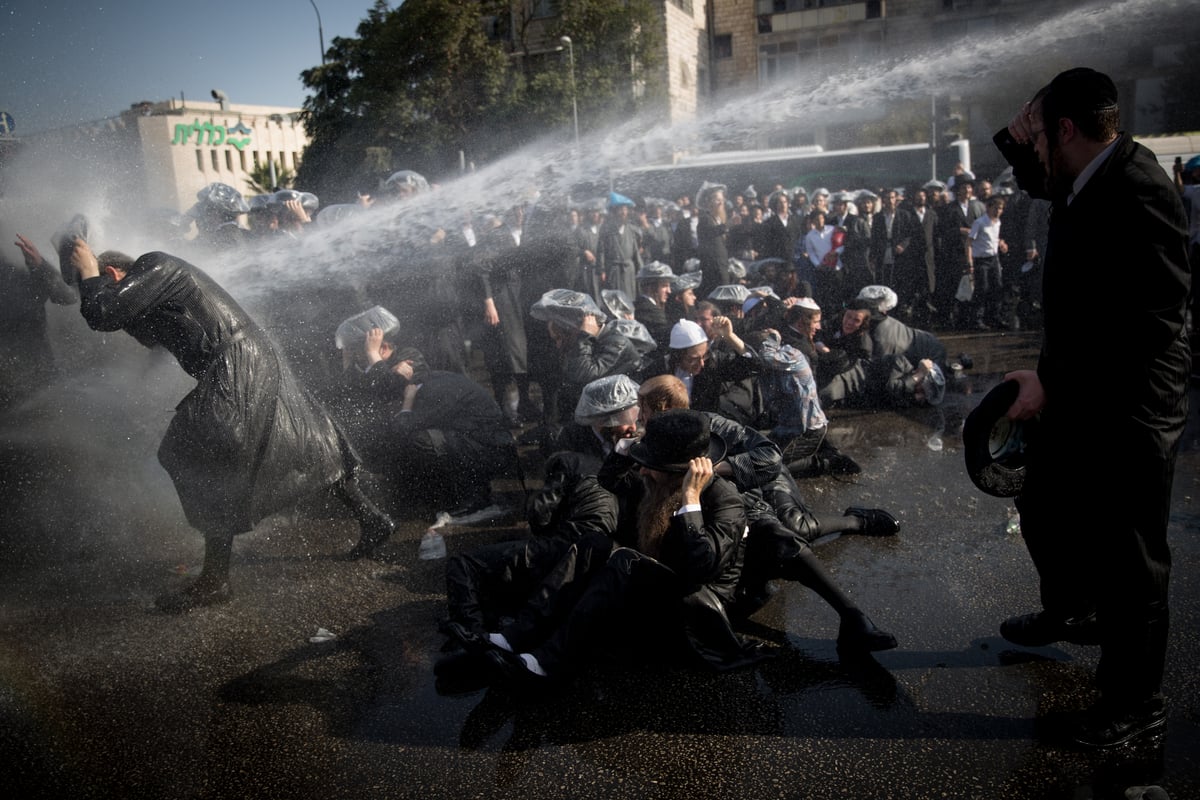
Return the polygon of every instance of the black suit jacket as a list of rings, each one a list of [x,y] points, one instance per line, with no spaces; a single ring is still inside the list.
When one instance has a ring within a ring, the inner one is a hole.
[[[785,226],[778,216],[773,215],[766,219],[758,229],[758,241],[755,246],[759,259],[772,258],[780,258],[794,264],[795,244],[806,232],[799,214],[791,213]]]

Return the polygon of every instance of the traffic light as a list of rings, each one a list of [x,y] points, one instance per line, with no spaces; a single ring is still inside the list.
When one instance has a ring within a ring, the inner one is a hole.
[[[956,113],[951,113],[940,120],[938,127],[939,141],[943,149],[949,148],[957,141],[966,138],[964,121],[961,115]]]
[[[938,109],[941,113],[937,124],[937,144],[943,149],[949,149],[957,141],[967,138],[967,128],[962,98],[954,96],[942,96],[938,105]]]

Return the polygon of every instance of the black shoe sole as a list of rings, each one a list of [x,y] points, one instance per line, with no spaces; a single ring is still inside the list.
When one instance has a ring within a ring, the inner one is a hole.
[[[1094,731],[1077,731],[1069,737],[1071,741],[1080,746],[1096,749],[1106,749],[1127,744],[1144,737],[1150,737],[1160,734],[1165,726],[1166,720],[1164,713],[1141,724],[1132,727],[1128,730],[1114,738],[1110,738],[1100,735],[1094,735]]]

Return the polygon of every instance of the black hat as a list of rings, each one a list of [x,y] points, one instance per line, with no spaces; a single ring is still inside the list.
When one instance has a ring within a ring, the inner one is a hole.
[[[1037,419],[1021,421],[1008,419],[1006,414],[1018,396],[1019,384],[1012,379],[995,386],[966,418],[962,431],[967,472],[973,483],[982,491],[995,497],[1013,497],[1021,492],[1025,476],[1026,452],[1027,444],[1037,435]]]
[[[674,409],[657,413],[647,422],[645,435],[630,447],[629,454],[636,462],[647,468],[670,473],[683,473],[688,471],[690,459],[706,456],[715,464],[724,458],[726,450],[725,442],[719,435],[712,433],[708,415],[688,409]]]
[[[1116,86],[1109,76],[1090,68],[1081,67],[1067,70],[1058,74],[1049,85],[1049,90],[1062,99],[1062,107],[1083,111],[1101,111],[1118,106],[1118,94]]]

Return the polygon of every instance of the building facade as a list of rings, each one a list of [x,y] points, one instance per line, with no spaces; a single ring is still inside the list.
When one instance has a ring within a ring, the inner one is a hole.
[[[110,201],[132,208],[167,208],[185,211],[195,203],[198,190],[213,182],[226,183],[248,196],[254,194],[246,182],[256,166],[275,163],[277,172],[296,171],[308,142],[297,108],[173,100],[137,103],[114,118],[32,135],[20,140],[19,157],[27,161],[54,161],[57,170],[83,185],[103,182]]]

